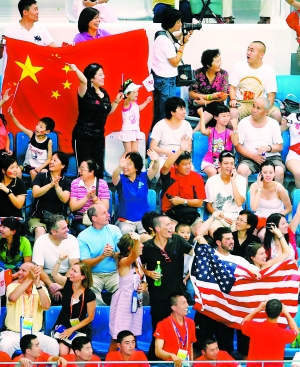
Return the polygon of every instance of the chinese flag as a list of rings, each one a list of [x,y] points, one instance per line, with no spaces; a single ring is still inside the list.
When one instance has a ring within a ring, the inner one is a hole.
[[[124,81],[129,78],[139,85],[149,74],[147,65],[148,59],[148,39],[144,30],[137,30],[81,43],[74,46],[55,48],[38,46],[32,43],[7,38],[7,63],[4,76],[3,91],[11,87],[10,94],[14,94],[4,106],[3,113],[6,114],[7,108],[11,103],[16,118],[27,128],[34,130],[39,119],[47,116],[53,118],[55,122],[55,130],[58,134],[60,150],[72,154],[71,139],[72,131],[76,123],[78,113],[77,96],[79,81],[75,73],[71,71],[67,64],[75,64],[82,72],[88,64],[95,63],[102,65],[105,76],[105,88],[112,102],[121,88],[123,74]],[[122,125],[121,112],[121,102],[116,111],[108,117],[105,129],[106,134],[120,130]],[[142,131],[148,134],[151,126],[153,114],[153,108],[151,103],[141,112],[140,125]],[[143,103],[149,94],[144,87],[139,90],[138,104]],[[15,134],[18,130],[9,117],[7,118],[10,131]]]

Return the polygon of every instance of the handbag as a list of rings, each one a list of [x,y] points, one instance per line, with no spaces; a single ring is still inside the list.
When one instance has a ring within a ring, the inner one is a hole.
[[[178,222],[178,224],[184,223],[190,225],[194,223],[195,221],[200,215],[197,209],[198,208],[191,207],[181,204],[176,206],[175,206],[167,211],[165,214]]]
[[[280,111],[283,116],[287,116],[291,114],[292,113],[300,113],[299,106],[299,102],[297,102],[291,99],[287,98],[287,97],[291,96],[296,98],[297,97],[292,94],[288,94],[280,106]]]
[[[91,226],[92,224],[92,222],[89,217],[87,213],[87,212],[86,210],[83,214],[82,220],[82,224],[86,226]],[[96,184],[96,197],[98,197],[99,181],[98,177],[97,179]]]

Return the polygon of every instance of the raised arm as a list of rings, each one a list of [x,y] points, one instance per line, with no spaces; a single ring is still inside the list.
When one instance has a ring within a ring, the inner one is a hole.
[[[16,118],[13,114],[13,110],[12,107],[9,107],[8,109],[8,113],[9,115],[12,119],[15,125],[30,138],[32,137],[33,133],[34,132],[24,127]]]
[[[117,186],[120,180],[120,176],[124,168],[127,166],[128,162],[127,158],[126,157],[126,153],[124,153],[121,157],[119,161],[119,166],[113,171],[112,178],[112,182],[114,186]]]
[[[282,253],[278,255],[274,258],[268,261],[267,260],[266,267],[269,267],[275,264],[280,263],[286,260],[290,254],[290,250],[289,246],[286,241],[285,237],[279,229],[273,224],[272,224],[270,229],[269,230],[279,239],[282,250]]]
[[[190,148],[191,150],[191,140],[187,135],[183,135],[180,141],[180,148],[174,153],[169,156],[165,162],[161,170],[161,172],[163,175],[167,175],[169,172],[171,168],[179,156],[185,151],[189,151]]]
[[[147,154],[153,163],[149,169],[148,168],[147,174],[148,178],[150,181],[155,177],[159,170],[159,157],[158,153],[151,149],[147,149]]]
[[[134,240],[134,244],[129,255],[126,257],[122,258],[119,262],[119,271],[122,277],[122,271],[126,268],[130,267],[140,255],[140,245],[141,247],[140,239],[140,235],[134,232],[130,232],[130,237]]]
[[[138,106],[140,111],[144,109],[152,100],[152,97],[150,96],[148,96],[145,102],[141,104]]]
[[[200,126],[200,132],[203,134],[201,135],[209,136],[211,131],[210,129],[206,128],[204,120],[204,116],[203,109],[202,107],[198,109],[197,112],[198,113],[200,117],[200,122],[199,120]]]
[[[64,254],[60,254],[59,257],[59,258],[56,262],[52,270],[51,274],[57,284],[58,282],[63,288],[67,280],[67,277],[62,275],[58,272],[61,264],[62,262],[63,261],[68,258],[68,255]]]
[[[124,94],[121,92],[119,92],[116,97],[114,101],[111,104],[111,110],[108,115],[112,114],[117,108],[119,104],[124,97]]]
[[[292,205],[288,194],[285,188],[281,184],[277,183],[278,185],[278,191],[279,199],[282,201],[285,208],[281,213],[281,214],[285,216],[291,212],[292,210]]]
[[[8,89],[4,92],[2,100],[0,100],[0,108],[2,107],[4,103],[8,101],[11,96],[11,95],[8,94],[10,90],[10,88]]]
[[[69,65],[70,69],[75,72],[79,80],[80,84],[78,89],[78,93],[80,97],[83,97],[85,95],[87,88],[87,79],[83,73],[79,70],[75,64],[66,64]]]
[[[293,233],[296,233],[297,228],[300,222],[300,202],[297,207],[297,208],[296,212],[289,225],[289,226]]]
[[[262,177],[261,173],[260,172],[257,176],[257,178],[256,182],[252,183],[250,187],[250,202],[251,210],[255,212],[258,209],[260,201],[261,192],[263,185],[263,183],[261,179]]]

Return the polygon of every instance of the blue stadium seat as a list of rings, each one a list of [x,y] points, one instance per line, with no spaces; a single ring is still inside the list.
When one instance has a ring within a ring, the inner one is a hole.
[[[73,155],[69,156],[69,164],[67,172],[65,173],[65,177],[70,178],[68,179],[73,179],[77,178],[78,174],[77,162],[75,157],[76,156]]]
[[[96,354],[102,354],[107,353],[109,348],[110,344],[111,337],[109,333],[109,318],[110,306],[97,306],[96,308],[95,315],[94,319],[92,323],[92,345],[93,349]]]
[[[10,143],[9,145],[9,149],[13,152],[14,152],[14,138],[12,133],[10,131],[8,135]]]
[[[192,151],[192,160],[194,168],[196,172],[200,173],[205,180],[207,179],[207,175],[204,173],[200,172],[201,165],[204,155],[207,153],[208,149],[208,137],[201,134],[201,132],[197,132],[193,134]]]
[[[113,212],[113,194],[111,190],[109,190],[110,194],[109,205],[109,211],[108,209],[110,216],[110,218],[112,218]]]
[[[25,158],[26,153],[30,139],[29,138],[26,134],[22,132],[18,132],[16,135],[16,142],[15,140],[16,145],[16,149],[15,154],[16,152],[16,158],[19,165],[23,165]],[[52,146],[52,150],[53,152],[58,150],[58,137],[56,132],[52,132],[48,135],[52,140],[53,144]],[[26,180],[30,178],[30,174],[22,173],[22,178]]]
[[[149,189],[148,192],[148,197],[149,211],[156,211],[156,191],[152,189]],[[115,198],[114,213],[116,214],[118,209],[119,203],[118,198],[118,194],[116,190],[115,194]],[[115,222],[117,219],[118,218],[115,218]]]
[[[286,97],[288,94],[292,94],[296,96],[297,100],[299,100],[300,98],[299,83],[300,85],[300,75],[278,75],[276,76],[277,86],[278,91],[276,94],[276,98],[277,98],[283,101]]]
[[[300,202],[300,189],[294,189],[292,192],[292,199],[291,197],[292,203],[292,218],[296,214],[297,208]],[[296,231],[296,235],[299,235],[300,231],[300,227],[299,225]]]
[[[45,335],[51,336],[51,332],[54,328],[55,323],[57,319],[61,309],[61,306],[51,306],[50,309],[44,312],[44,331]]]
[[[33,206],[34,200],[32,192],[32,189],[28,189],[25,201],[25,212],[23,216],[24,219],[26,223],[27,223],[30,217],[33,212]]]

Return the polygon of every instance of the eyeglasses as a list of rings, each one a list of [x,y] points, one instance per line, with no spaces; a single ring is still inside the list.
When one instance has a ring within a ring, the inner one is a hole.
[[[165,261],[165,262],[170,263],[172,261],[168,255],[165,250],[161,250],[161,255],[164,257]]]
[[[248,222],[243,220],[242,218],[238,217],[236,221],[237,221],[244,222],[242,223],[248,224]]]
[[[89,169],[86,169],[80,166],[79,168],[78,166],[78,170],[81,171],[89,171]]]

